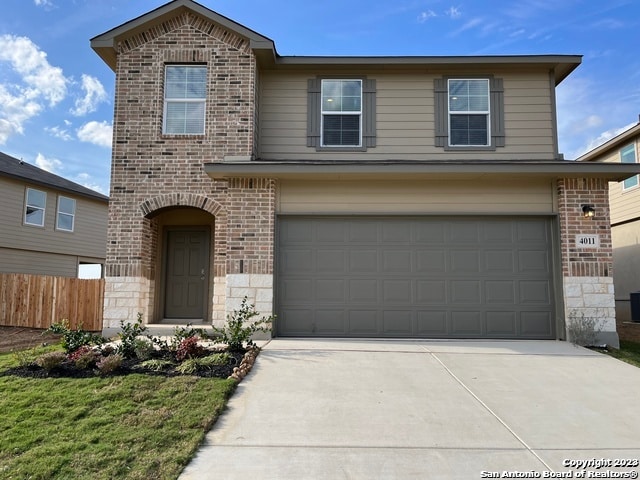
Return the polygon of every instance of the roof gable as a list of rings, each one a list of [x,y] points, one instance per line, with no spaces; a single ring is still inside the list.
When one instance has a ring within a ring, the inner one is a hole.
[[[108,197],[90,189],[59,176],[0,152],[0,175],[27,182],[67,192],[101,201],[108,202]]]
[[[160,7],[97,36],[91,39],[91,46],[113,71],[116,67],[116,58],[122,43],[131,40],[131,44],[127,45],[130,49],[137,43],[150,40],[149,35],[153,37],[166,33],[171,26],[170,22],[175,19],[188,14],[199,16],[206,23],[213,23],[247,40],[250,47],[255,50],[267,50],[267,55],[275,56],[275,46],[272,40],[232,20],[209,9],[192,0],[174,0]],[[191,24],[198,25],[198,21],[194,20]]]
[[[577,161],[595,161],[599,159],[610,152],[619,148],[635,139],[640,139],[640,122],[609,140],[578,158]]]

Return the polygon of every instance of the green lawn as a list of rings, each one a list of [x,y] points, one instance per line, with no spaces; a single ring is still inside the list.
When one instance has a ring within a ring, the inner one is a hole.
[[[620,341],[620,349],[608,349],[607,354],[613,357],[631,364],[637,367],[640,367],[640,343],[633,342],[627,341]]]
[[[235,388],[235,381],[187,376],[170,378],[136,375],[80,379],[31,379],[8,376],[0,376],[0,479],[145,479],[175,479],[194,454],[205,434],[217,419]],[[0,371],[17,364],[16,354],[1,354]]]

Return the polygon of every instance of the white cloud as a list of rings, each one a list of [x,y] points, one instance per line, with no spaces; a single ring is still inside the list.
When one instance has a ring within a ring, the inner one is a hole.
[[[452,19],[457,19],[461,17],[462,13],[459,8],[452,6],[444,12],[444,13]]]
[[[38,154],[35,161],[36,166],[42,169],[52,173],[57,173],[62,167],[62,163],[60,160],[53,158],[48,158],[44,157],[41,153]]]
[[[75,182],[100,193],[107,195],[108,193],[103,186],[96,183],[88,173],[82,173],[78,174],[74,180]]]
[[[602,132],[596,137],[590,139],[586,146],[577,152],[576,157],[579,157],[603,144],[627,130],[637,125],[637,123],[631,123],[622,127],[612,129]]]
[[[10,136],[23,133],[23,126],[26,121],[40,113],[47,101],[50,106],[56,105],[66,97],[68,80],[64,76],[61,69],[48,64],[46,53],[42,51],[29,38],[10,35],[0,35],[0,64],[8,63],[12,71],[18,75],[19,79],[17,83],[0,83],[0,145],[5,143]]]
[[[52,2],[49,0],[34,0],[35,5],[38,6],[43,6],[47,7],[49,6],[53,6]]]
[[[50,106],[54,106],[66,97],[68,80],[64,76],[61,68],[50,65],[47,60],[47,54],[41,50],[29,38],[10,35],[0,35],[0,61],[9,62],[15,72],[19,74],[26,85],[23,89],[24,96],[31,99],[42,97],[49,101]]]
[[[107,94],[101,82],[97,78],[84,74],[82,76],[82,88],[85,93],[84,97],[77,99],[75,103],[75,108],[71,110],[71,113],[76,116],[82,116],[95,111],[98,105],[108,100]]]
[[[53,126],[55,127],[45,127],[45,131],[55,138],[58,138],[64,141],[68,141],[72,139],[71,135],[69,134],[67,130],[62,128],[58,126]]]
[[[101,122],[91,121],[80,127],[77,131],[77,135],[80,140],[84,142],[92,143],[99,146],[111,148],[112,142],[112,126],[105,121]]]
[[[484,19],[480,17],[477,17],[470,20],[463,25],[459,28],[451,33],[449,36],[456,36],[466,31],[482,25],[484,21]]]
[[[426,10],[428,11],[424,11],[419,14],[417,19],[419,23],[423,23],[430,19],[431,18],[437,17],[437,14],[431,10]]]

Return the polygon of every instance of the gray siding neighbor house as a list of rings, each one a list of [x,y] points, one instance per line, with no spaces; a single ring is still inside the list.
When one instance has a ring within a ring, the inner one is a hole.
[[[609,189],[611,228],[613,251],[614,284],[616,301],[616,313],[618,321],[629,321],[631,317],[630,299],[631,293],[640,291],[640,177],[636,175],[619,182],[611,183]],[[640,163],[640,122],[610,140],[580,157],[577,161],[634,164]]]
[[[83,265],[104,265],[106,252],[106,235],[108,208],[108,197],[32,165],[0,152],[0,273],[20,273],[55,276],[76,277],[81,273]]]
[[[603,327],[601,341],[617,346],[609,221],[608,184],[640,173],[640,165],[566,162],[558,151],[555,89],[582,61],[577,55],[374,57],[313,57],[280,55],[270,39],[191,0],[175,0],[91,39],[91,46],[115,74],[116,83],[112,177],[105,287],[104,328],[113,328],[143,311],[145,323],[222,323],[246,296],[262,314],[277,314],[272,335],[316,337],[567,339],[570,319],[597,316]]]

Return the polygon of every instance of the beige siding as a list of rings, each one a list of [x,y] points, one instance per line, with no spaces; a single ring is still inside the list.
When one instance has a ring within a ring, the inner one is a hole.
[[[37,252],[25,250],[11,249],[0,247],[0,273],[22,273],[36,275],[42,275],[72,277],[77,277],[78,258],[76,256],[55,254],[42,252]]]
[[[547,72],[529,73],[491,72],[504,80],[504,89],[506,146],[493,152],[449,152],[434,146],[434,79],[444,76],[446,72],[362,73],[376,80],[377,146],[365,152],[318,152],[306,146],[307,100],[307,80],[316,77],[319,72],[283,73],[268,71],[261,75],[260,158],[268,160],[358,159],[381,160],[394,159],[413,160],[462,158],[523,160],[532,159],[554,159],[553,115],[549,77]]]
[[[478,213],[494,214],[507,213],[554,213],[554,189],[551,182],[543,181],[454,181],[314,181],[288,180],[281,182],[277,210],[278,214],[341,214],[345,213],[424,214],[453,213],[457,214]]]
[[[107,203],[76,196],[70,193],[61,192],[35,185],[28,185],[4,178],[0,178],[0,243],[0,247],[38,252],[50,252],[55,254],[104,259],[106,254]],[[40,227],[23,224],[25,193],[27,187],[46,192],[45,226]],[[75,223],[73,232],[60,231],[56,229],[57,202],[59,195],[76,199]]]
[[[633,219],[640,218],[640,186],[624,190],[622,182],[612,182],[610,185],[610,195],[611,223],[615,225],[617,223],[627,221]],[[610,163],[618,163],[621,161],[620,156],[620,148],[614,151],[609,153],[598,161]],[[640,140],[635,140],[636,156],[640,154],[639,150],[640,146]],[[622,146],[623,147],[632,143],[630,142]]]

